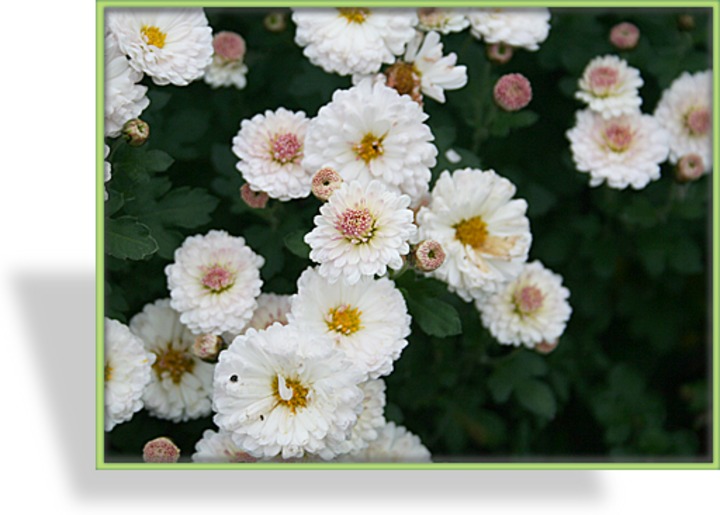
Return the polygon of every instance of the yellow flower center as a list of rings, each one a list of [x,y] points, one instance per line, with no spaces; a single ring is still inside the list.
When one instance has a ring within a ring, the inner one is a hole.
[[[194,359],[187,353],[183,350],[175,349],[172,342],[169,342],[164,350],[156,351],[152,351],[156,355],[156,359],[152,367],[156,374],[158,379],[162,379],[167,373],[175,384],[179,384],[184,374],[192,372],[195,364]]]
[[[112,378],[112,374],[113,370],[111,366],[108,364],[106,364],[104,370],[104,381],[107,382],[111,380]]]
[[[455,237],[464,245],[468,245],[477,250],[482,248],[488,236],[487,224],[482,219],[479,215],[466,220],[464,220],[452,227],[455,229]]]
[[[353,147],[353,149],[358,157],[367,163],[379,156],[383,154],[383,150],[382,143],[384,136],[378,137],[371,133],[367,133],[360,142]]]
[[[358,331],[361,327],[361,318],[362,312],[357,308],[351,307],[346,304],[342,304],[334,308],[330,309],[325,318],[326,323],[329,329],[338,333],[348,336]]]
[[[294,415],[298,408],[303,408],[307,406],[309,389],[301,384],[299,380],[286,378],[278,374],[273,380],[272,387],[273,395],[277,403],[286,406]]]
[[[147,44],[161,49],[164,47],[167,34],[163,32],[156,26],[152,26],[142,25],[141,31],[144,37]]]
[[[337,8],[341,16],[345,17],[350,23],[355,23],[362,24],[370,13],[370,9],[366,8]]]

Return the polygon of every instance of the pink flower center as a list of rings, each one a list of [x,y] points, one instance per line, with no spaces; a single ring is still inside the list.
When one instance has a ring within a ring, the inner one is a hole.
[[[613,152],[622,152],[628,149],[633,139],[633,134],[630,127],[614,123],[605,128],[604,138],[607,145]]]
[[[690,111],[686,116],[686,125],[692,135],[704,135],[708,133],[711,125],[711,121],[709,109],[705,108],[697,108]]]
[[[601,66],[592,69],[589,74],[589,80],[591,91],[597,95],[607,95],[612,87],[618,83],[619,75],[618,70],[612,67],[606,66]]]
[[[544,297],[541,291],[536,286],[527,286],[515,292],[514,301],[517,308],[522,314],[530,314],[538,310],[543,304]]]
[[[213,47],[216,55],[228,61],[239,61],[243,59],[246,49],[245,41],[241,36],[233,32],[224,31],[216,34],[213,40]]]
[[[202,280],[202,284],[211,291],[218,293],[228,288],[234,284],[235,276],[228,269],[220,265],[213,265],[205,270]]]
[[[291,133],[285,133],[283,134],[276,135],[272,142],[272,150],[273,158],[283,164],[291,161],[300,156],[301,144],[295,134]]]
[[[349,240],[353,243],[363,243],[369,240],[372,235],[375,219],[366,207],[361,209],[349,209],[345,210],[338,220],[335,227],[339,231]]]

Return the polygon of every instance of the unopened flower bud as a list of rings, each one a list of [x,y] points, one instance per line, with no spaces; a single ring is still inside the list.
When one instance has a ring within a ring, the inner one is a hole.
[[[250,188],[249,184],[245,183],[240,189],[240,195],[247,205],[253,208],[260,209],[264,208],[268,202],[269,198],[268,194],[264,192],[258,192],[254,191]]]
[[[192,347],[192,353],[202,360],[211,363],[216,363],[220,352],[226,348],[225,342],[220,335],[204,334],[196,337],[195,341]]]
[[[246,44],[243,38],[237,33],[229,31],[222,31],[215,35],[212,43],[215,55],[227,61],[242,61],[246,51]]]
[[[493,62],[499,64],[504,64],[510,61],[513,55],[513,47],[502,43],[496,43],[487,45],[486,50],[488,59]]]
[[[130,146],[137,147],[143,145],[149,137],[150,128],[147,123],[137,118],[128,121],[123,125],[122,134]]]
[[[534,348],[538,353],[544,354],[548,354],[555,350],[558,345],[559,341],[557,339],[551,342],[544,341],[536,345]]]
[[[678,182],[688,182],[698,180],[704,173],[704,164],[702,159],[698,154],[690,153],[692,154],[687,154],[680,158],[675,169],[675,177]]]
[[[688,14],[685,14],[678,16],[677,23],[679,29],[685,31],[692,31],[695,27],[695,20],[693,16]]]
[[[431,240],[424,240],[416,246],[413,256],[415,265],[417,269],[423,272],[430,272],[440,267],[445,260],[446,256],[442,247],[438,242]]]
[[[269,14],[265,17],[263,22],[264,26],[268,31],[273,32],[282,32],[286,27],[286,17],[285,13],[279,12],[274,12]]]
[[[173,463],[177,462],[180,456],[180,449],[175,445],[173,441],[166,437],[158,437],[146,443],[143,449],[143,460],[147,463]]]
[[[503,75],[494,86],[494,99],[497,105],[506,111],[517,111],[523,108],[529,104],[532,98],[532,90],[530,82],[522,74],[516,73]]]
[[[311,187],[312,192],[315,197],[323,201],[327,201],[333,193],[335,191],[341,187],[343,180],[339,173],[332,168],[327,167],[319,170],[313,177]]]
[[[621,50],[629,50],[635,48],[637,45],[639,40],[640,34],[638,27],[631,23],[627,22],[616,24],[611,30],[610,35],[610,42],[617,48]]]

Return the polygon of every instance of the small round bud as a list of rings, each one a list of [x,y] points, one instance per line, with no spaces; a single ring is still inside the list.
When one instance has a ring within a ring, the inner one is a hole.
[[[611,43],[617,48],[621,50],[629,50],[635,48],[637,45],[639,40],[640,34],[638,27],[631,23],[627,22],[623,22],[614,26],[611,30],[609,38]]]
[[[442,247],[438,242],[431,240],[424,240],[416,246],[413,255],[415,266],[417,269],[423,272],[430,272],[440,267],[445,260],[446,256]]]
[[[692,31],[695,27],[695,20],[693,16],[688,14],[684,14],[677,17],[677,24],[679,29],[685,31]]]
[[[281,12],[272,12],[265,17],[263,22],[264,26],[268,31],[273,32],[282,32],[286,27],[286,17],[285,13]]]
[[[128,121],[123,125],[122,134],[130,146],[137,147],[143,145],[149,137],[150,128],[149,124],[137,118]]]
[[[559,343],[557,339],[551,342],[544,341],[538,344],[534,348],[536,352],[543,354],[548,354],[555,350]]]
[[[180,456],[180,449],[175,445],[173,441],[166,437],[158,437],[146,443],[143,449],[143,460],[147,463],[176,463]]]
[[[702,158],[698,155],[693,153],[685,155],[678,161],[675,171],[675,177],[678,182],[688,182],[698,180],[704,173],[704,164]]]
[[[249,206],[253,208],[260,209],[264,208],[268,202],[269,198],[268,194],[264,192],[258,192],[254,191],[250,188],[249,184],[245,183],[240,189],[240,193],[241,197],[245,202]]]
[[[513,55],[513,50],[512,46],[507,45],[503,43],[496,43],[487,45],[486,50],[488,59],[493,62],[499,64],[504,64],[510,61]]]
[[[522,74],[516,73],[503,75],[494,86],[494,99],[497,105],[506,111],[517,111],[523,108],[529,104],[532,98],[532,90],[530,82]]]
[[[246,44],[243,38],[237,33],[229,31],[222,31],[215,35],[212,43],[215,55],[227,61],[241,61],[244,57],[246,50]]]
[[[327,167],[321,169],[313,176],[311,188],[313,195],[317,198],[323,201],[327,201],[333,193],[335,191],[341,187],[343,180],[339,173],[331,168]]]
[[[226,344],[220,335],[204,334],[196,337],[195,341],[192,347],[192,353],[202,360],[211,363],[216,363],[220,352],[226,348]]]

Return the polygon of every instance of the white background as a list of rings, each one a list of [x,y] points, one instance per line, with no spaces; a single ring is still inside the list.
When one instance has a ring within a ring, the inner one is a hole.
[[[592,514],[597,513],[718,513],[720,472],[676,471],[586,472],[574,471],[534,472],[321,471],[189,472],[94,471],[94,278],[95,246],[94,163],[95,5],[93,1],[55,2],[42,0],[3,8],[2,46],[1,197],[2,249],[0,253],[1,389],[2,413],[17,426],[0,420],[3,479],[3,505],[12,512],[26,513],[44,508],[56,513],[154,513],[167,506],[177,513],[196,513],[198,509],[221,509],[213,513],[245,513],[253,507],[269,514],[282,504],[287,513],[366,511],[373,509],[437,513],[459,508],[506,508],[512,513]]]

